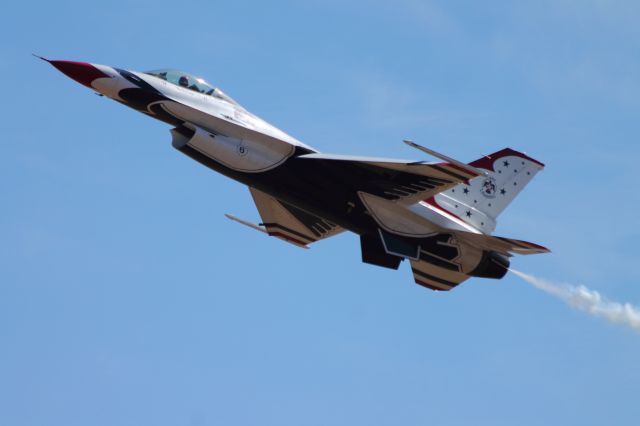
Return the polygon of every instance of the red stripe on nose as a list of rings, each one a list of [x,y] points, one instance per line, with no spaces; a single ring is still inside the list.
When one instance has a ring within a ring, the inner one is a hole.
[[[74,80],[86,86],[91,88],[91,82],[97,78],[110,77],[89,63],[69,61],[53,60],[50,63],[60,71]]]

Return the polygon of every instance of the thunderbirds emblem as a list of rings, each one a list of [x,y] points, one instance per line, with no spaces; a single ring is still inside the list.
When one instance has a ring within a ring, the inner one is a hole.
[[[484,195],[489,198],[494,198],[496,194],[496,185],[495,180],[493,177],[489,177],[484,180],[481,191],[483,195]]]

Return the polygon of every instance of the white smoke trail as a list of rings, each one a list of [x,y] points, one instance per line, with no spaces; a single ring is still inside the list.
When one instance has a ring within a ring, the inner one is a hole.
[[[619,323],[640,331],[640,309],[628,303],[623,304],[607,300],[600,295],[597,291],[591,290],[582,285],[578,286],[555,283],[511,269],[509,270],[533,286],[546,292],[562,300],[574,308],[584,311],[592,315],[603,317],[612,322]]]

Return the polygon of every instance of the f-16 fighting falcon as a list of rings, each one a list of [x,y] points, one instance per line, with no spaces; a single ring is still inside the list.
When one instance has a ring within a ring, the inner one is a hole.
[[[471,277],[500,279],[506,274],[513,254],[532,254],[549,252],[546,248],[529,242],[492,235],[498,216],[544,165],[540,162],[520,152],[506,148],[466,164],[409,141],[404,141],[410,146],[437,158],[440,162],[411,161],[325,154],[299,141],[251,113],[219,89],[188,73],[170,69],[141,72],[88,63],[41,58],[72,79],[103,95],[170,125],[173,147],[205,166],[248,186],[261,218],[261,223],[254,224],[228,214],[228,218],[302,248],[347,230],[359,235],[363,262],[396,270],[404,259],[409,261],[415,282],[431,290],[449,290]]]

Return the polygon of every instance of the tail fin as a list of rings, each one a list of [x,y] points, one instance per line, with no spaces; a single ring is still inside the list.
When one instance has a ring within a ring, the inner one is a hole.
[[[469,163],[472,167],[487,170],[488,176],[480,176],[470,180],[467,184],[460,184],[446,191],[435,196],[434,200],[438,206],[485,233],[491,233],[495,228],[497,217],[516,196],[530,181],[536,173],[544,168],[544,164],[524,154],[506,147],[502,150]]]

